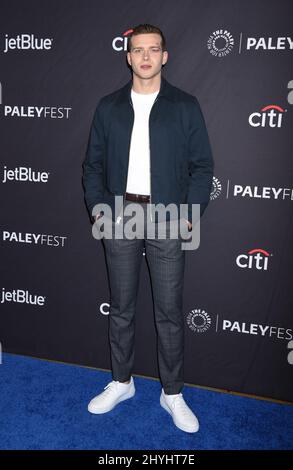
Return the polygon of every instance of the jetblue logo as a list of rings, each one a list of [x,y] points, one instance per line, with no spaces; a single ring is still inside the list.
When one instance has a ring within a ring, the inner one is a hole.
[[[15,37],[8,38],[8,34],[5,34],[5,44],[4,53],[14,50],[50,50],[52,47],[53,39],[47,38],[36,38],[34,34],[20,34]]]
[[[5,288],[2,288],[2,292],[1,305],[5,302],[12,302],[26,304],[42,306],[45,304],[45,298],[47,297],[41,295],[31,294],[27,291],[21,290],[22,289],[18,289],[11,291],[5,291]]]
[[[33,170],[32,168],[21,167],[17,167],[13,169],[8,169],[4,166],[3,178],[2,183],[5,183],[9,181],[14,181],[40,183],[47,183],[49,176],[49,172]]]

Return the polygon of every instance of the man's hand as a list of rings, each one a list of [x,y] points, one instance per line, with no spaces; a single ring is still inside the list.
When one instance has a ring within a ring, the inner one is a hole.
[[[190,222],[186,219],[183,219],[187,222],[188,226],[188,227],[189,232],[192,228],[192,223]]]
[[[96,222],[102,215],[101,211],[100,213],[97,214],[95,218]]]

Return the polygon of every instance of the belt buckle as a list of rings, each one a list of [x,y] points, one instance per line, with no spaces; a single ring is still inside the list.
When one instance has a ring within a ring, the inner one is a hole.
[[[129,200],[135,202],[145,202],[150,199],[148,195],[143,195],[130,193],[126,193],[126,200]]]

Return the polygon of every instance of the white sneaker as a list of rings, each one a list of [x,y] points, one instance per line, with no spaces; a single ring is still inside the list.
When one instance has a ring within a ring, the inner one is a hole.
[[[110,411],[119,403],[134,396],[135,392],[135,388],[134,384],[133,377],[131,377],[130,383],[122,383],[118,381],[113,381],[104,387],[105,391],[101,393],[92,399],[88,405],[88,412],[95,414],[100,414],[105,413]]]
[[[194,433],[199,430],[199,423],[197,418],[195,415],[187,405],[181,393],[172,395],[165,395],[163,388],[160,398],[160,403],[163,408],[172,416],[174,424],[180,429],[186,432]]]

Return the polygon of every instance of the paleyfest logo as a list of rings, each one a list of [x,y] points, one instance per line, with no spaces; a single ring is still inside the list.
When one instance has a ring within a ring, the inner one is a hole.
[[[72,108],[71,107],[57,106],[40,106],[28,105],[24,106],[12,105],[3,104],[2,85],[0,81],[0,105],[3,105],[3,113],[4,117],[19,118],[25,118],[29,119],[36,118],[42,119],[42,118],[46,119],[50,118],[51,119],[69,119]]]

